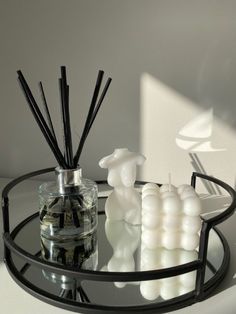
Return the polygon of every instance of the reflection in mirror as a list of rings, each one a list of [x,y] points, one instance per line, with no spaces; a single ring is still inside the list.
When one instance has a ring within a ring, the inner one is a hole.
[[[139,247],[141,230],[140,226],[134,226],[129,224],[124,221],[119,221],[113,222],[107,219],[105,223],[105,230],[106,236],[108,241],[112,247],[113,253],[106,266],[104,266],[102,270],[105,270],[115,272],[131,272],[139,269],[137,263],[135,263],[134,254],[138,247]],[[124,287],[127,283],[114,283],[118,287]]]
[[[178,262],[180,263],[187,262],[187,257],[183,251],[183,256],[175,251],[162,250],[161,248],[148,250],[140,241],[140,226],[133,226],[121,221],[117,224],[106,221],[105,215],[99,215],[99,221],[97,235],[94,234],[90,239],[86,238],[84,244],[78,242],[70,245],[69,243],[62,245],[62,251],[59,255],[57,245],[60,250],[60,243],[45,243],[46,248],[40,247],[39,234],[39,218],[34,219],[24,226],[17,235],[15,240],[16,244],[31,254],[38,256],[54,263],[68,262],[84,269],[89,269],[89,267],[100,270],[104,266],[102,270],[114,270],[123,271],[127,270],[138,271],[168,267]],[[140,282],[125,284],[121,283],[105,282],[86,280],[81,283],[78,279],[66,277],[50,272],[42,271],[42,269],[25,262],[15,254],[12,254],[13,261],[22,276],[37,287],[57,296],[67,299],[75,299],[79,302],[90,302],[106,305],[116,305],[148,304],[155,302],[161,302],[169,296],[184,293],[184,286],[189,278],[183,278],[178,280],[178,284],[168,285],[168,280],[157,283],[153,282],[154,287],[151,295],[151,282],[142,283],[140,293]],[[207,259],[207,266],[205,280],[206,284],[217,273],[222,265],[224,256],[224,248],[221,239],[215,231],[211,230],[209,240]],[[74,255],[75,249],[79,244],[81,255],[74,259]],[[105,199],[99,199],[99,208],[103,210]],[[98,251],[98,267],[97,264],[97,249]],[[181,290],[175,290],[178,286]],[[153,297],[158,297],[152,301]]]
[[[195,286],[196,275],[196,271],[195,271],[178,276],[162,279],[149,281],[145,281],[141,282],[140,287],[140,291],[142,296],[146,299],[152,301],[160,297],[165,300],[167,300],[176,297],[194,290]],[[198,255],[197,251],[187,251],[180,249],[170,250],[164,249],[166,248],[149,249],[142,245],[141,256],[141,270],[145,271],[165,268],[177,266],[186,263],[196,260]]]
[[[173,250],[168,250],[163,248],[149,249],[140,241],[141,231],[140,227],[130,225],[123,221],[113,222],[106,220],[105,227],[105,231],[107,239],[113,249],[113,253],[107,264],[102,269],[102,271],[122,272],[143,271],[165,268],[179,265],[196,260],[198,255],[197,251],[187,251],[179,249]],[[131,284],[140,285],[140,293],[143,298],[149,301],[152,301],[160,297],[165,300],[176,297],[193,290],[195,286],[196,271],[179,276],[158,280],[128,283]],[[114,285],[118,288],[123,288],[128,284],[124,282],[115,282]],[[136,254],[136,258],[134,258],[135,252]]]
[[[222,195],[217,195],[201,194],[201,199],[203,211],[204,212],[200,215],[204,217],[204,219],[209,219],[218,215],[223,212],[228,208],[232,201],[232,199],[230,196]]]
[[[215,230],[212,229],[210,232],[209,236],[208,249],[208,258],[207,265],[212,272],[214,273],[221,267],[224,257],[224,247],[221,241],[220,240],[218,235]],[[209,274],[207,274],[205,280],[205,281],[209,280],[207,279],[212,277],[210,276],[208,277]]]
[[[92,235],[85,237],[75,241],[53,241],[41,236],[41,255],[44,260],[52,262],[58,264],[73,267],[80,269],[87,270],[97,270],[98,261],[97,235],[95,231]],[[89,301],[81,285],[81,283],[78,279],[63,275],[61,275],[48,271],[42,270],[44,278],[57,285],[61,287],[60,297],[76,300],[77,295],[81,301],[85,300],[86,302],[90,302]]]

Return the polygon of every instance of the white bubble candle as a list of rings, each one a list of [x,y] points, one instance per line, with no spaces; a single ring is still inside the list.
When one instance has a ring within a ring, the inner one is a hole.
[[[200,217],[201,209],[201,204],[200,199],[193,187],[187,184],[181,185],[178,188],[171,184],[171,179],[169,174],[169,183],[162,185],[159,189],[158,185],[151,183],[144,184],[142,191],[142,241],[148,249],[154,249],[162,246],[167,249],[174,249],[181,248],[188,251],[195,250],[199,245],[199,231],[201,227],[201,221]]]

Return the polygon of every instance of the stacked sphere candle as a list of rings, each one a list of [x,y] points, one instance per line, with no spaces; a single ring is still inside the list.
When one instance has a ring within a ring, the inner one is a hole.
[[[201,209],[201,203],[199,197],[192,186],[188,185],[182,185],[177,188],[169,182],[169,184],[162,185],[161,187],[153,183],[147,183],[142,190],[142,242],[148,249],[155,249],[159,247],[163,247],[167,249],[175,249],[179,248],[190,251],[196,249],[199,245],[199,231],[201,228],[201,221],[200,217]]]

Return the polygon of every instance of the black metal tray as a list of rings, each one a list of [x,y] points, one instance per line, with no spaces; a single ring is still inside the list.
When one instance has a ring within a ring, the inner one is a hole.
[[[150,313],[164,313],[168,311],[172,311],[205,299],[222,280],[226,273],[229,265],[230,252],[227,242],[222,234],[215,226],[230,217],[236,207],[236,193],[229,185],[215,178],[194,172],[190,183],[195,187],[197,178],[210,181],[220,186],[228,192],[232,199],[231,205],[221,213],[208,219],[202,217],[202,226],[200,236],[200,244],[197,254],[197,259],[187,263],[159,269],[140,271],[140,263],[141,245],[139,244],[133,256],[136,265],[133,271],[108,271],[106,267],[114,253],[104,228],[105,224],[104,206],[106,197],[99,197],[99,221],[96,239],[92,243],[97,245],[96,250],[97,265],[96,270],[81,269],[80,267],[70,267],[42,259],[41,250],[38,211],[18,224],[13,231],[10,231],[9,214],[9,193],[16,185],[25,180],[55,170],[50,168],[37,171],[23,176],[9,183],[2,192],[2,201],[4,232],[3,236],[5,252],[4,259],[9,272],[15,281],[24,289],[36,297],[50,304],[69,310],[81,313],[137,313],[141,312]],[[140,289],[140,282],[152,280],[165,280],[170,277],[179,276],[196,270],[196,280],[194,289],[186,293],[179,294],[166,300],[161,296],[150,302],[141,296]],[[137,182],[137,188],[141,186],[145,182]],[[99,186],[106,181],[98,181]]]

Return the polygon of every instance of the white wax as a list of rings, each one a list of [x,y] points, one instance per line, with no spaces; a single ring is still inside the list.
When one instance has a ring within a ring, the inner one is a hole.
[[[183,191],[180,195],[181,200],[183,200],[189,197],[197,197],[197,195],[194,189],[190,190],[187,190]]]
[[[182,185],[180,185],[177,189],[178,193],[181,194],[185,191],[191,191],[195,189],[190,185],[184,184]]]
[[[187,273],[179,276],[179,280],[182,285],[187,288],[193,289],[195,285],[196,275],[196,271],[192,271],[192,272]]]
[[[160,293],[161,297],[165,300],[171,299],[177,297],[179,294],[179,285],[177,284],[173,285],[163,284],[161,288]]]
[[[166,231],[170,230],[171,231],[177,231],[181,228],[182,216],[183,215],[179,215],[165,214],[167,215],[163,215],[163,220],[162,226],[163,224],[163,229]]]
[[[144,230],[142,233],[141,239],[143,243],[147,248],[151,249],[155,249],[162,246],[162,234],[161,229],[157,228],[153,230]]]
[[[178,284],[178,280],[177,276],[172,276],[174,277],[170,277],[163,279],[161,279],[161,285],[168,286],[168,285],[170,286]],[[173,266],[177,266],[175,265],[177,264],[173,265]],[[166,265],[165,268],[167,267]]]
[[[161,260],[161,264],[162,264],[164,268],[173,267],[179,264],[178,262],[179,260],[179,250],[172,250],[162,249]]]
[[[140,284],[140,291],[143,297],[148,300],[152,301],[159,297],[160,293],[160,283],[157,281],[159,280],[153,280],[149,281],[142,281]]]
[[[163,212],[166,214],[177,215],[181,214],[181,203],[179,198],[176,194],[176,196],[167,197],[163,199]]]
[[[196,216],[200,215],[201,211],[201,204],[200,199],[196,196],[194,197],[189,197],[183,200],[183,212],[187,215],[192,216]]]
[[[160,257],[162,253],[163,249],[164,248],[158,248],[154,250],[149,250],[151,249],[144,248],[141,253],[141,259],[142,265],[145,264],[145,265],[153,262],[154,261],[159,263],[161,262]]]
[[[141,270],[144,271],[155,270],[160,268],[160,264],[159,264],[158,260],[152,260],[147,263],[142,263],[142,265]]]
[[[118,288],[124,288],[125,287],[127,283],[123,282],[114,282],[114,285]]]
[[[161,209],[162,202],[160,198],[155,195],[147,195],[143,198],[142,205],[143,210],[151,212],[153,212],[157,213],[162,210]]]
[[[179,260],[180,264],[183,264],[191,262],[195,260],[197,260],[198,256],[198,253],[195,251],[187,251],[181,250],[180,253]]]
[[[199,238],[198,234],[191,234],[183,233],[181,237],[181,247],[185,250],[191,251],[196,249],[198,247],[199,243]]]
[[[175,232],[170,231],[166,232],[163,232],[163,236],[162,241],[163,246],[169,250],[172,250],[177,248],[180,247],[180,234],[179,232]]]
[[[178,197],[178,194],[174,191],[166,191],[160,194],[162,199],[163,199],[171,197]]]
[[[157,184],[153,183],[148,183],[144,185],[142,189],[142,193],[143,192],[146,190],[150,190],[150,189],[154,190],[152,189],[159,191],[159,186]]]
[[[193,234],[198,232],[200,230],[201,226],[201,220],[199,216],[190,216],[184,215],[182,219],[182,230],[187,233]]]
[[[176,186],[175,186],[171,184],[163,184],[160,188],[160,192],[163,193],[168,191],[172,191],[176,192],[177,190]]]
[[[180,284],[179,287],[179,296],[184,294],[188,294],[187,293],[194,290],[195,288],[195,286],[194,286],[191,288],[186,287]]]
[[[161,227],[162,223],[162,218],[163,216],[157,213],[157,214],[154,212],[144,211],[142,215],[142,225],[146,228],[155,229],[153,228]]]
[[[154,195],[159,196],[160,194],[160,192],[156,189],[147,189],[143,191],[142,194],[142,198],[144,198],[146,196],[150,195]]]
[[[197,248],[199,244],[199,238],[198,233],[201,228],[201,221],[200,217],[201,209],[201,202],[195,190],[192,186],[186,184],[182,185],[177,188],[171,184],[171,180],[169,178],[169,183],[161,186],[159,190],[157,190],[155,185],[151,184],[147,184],[143,190],[142,213],[142,227],[143,235],[142,239],[147,247],[152,249],[163,246],[165,248],[169,250],[180,248],[187,250],[193,250]]]

